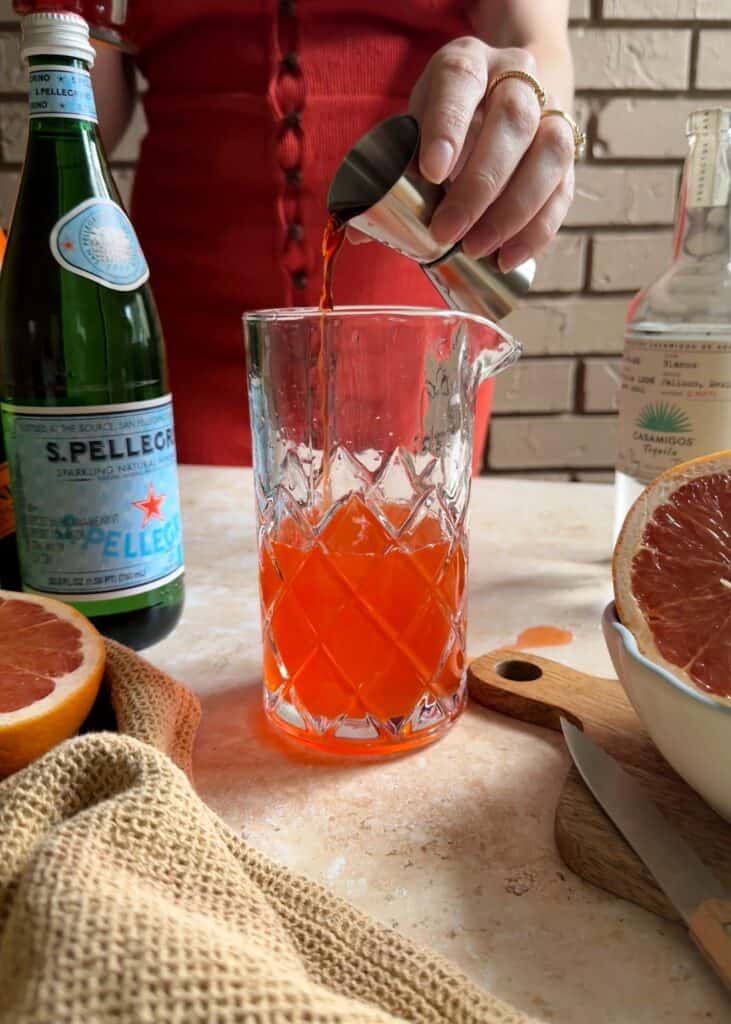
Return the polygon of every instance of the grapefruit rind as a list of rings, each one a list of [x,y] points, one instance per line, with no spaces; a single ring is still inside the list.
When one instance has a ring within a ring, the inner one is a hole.
[[[670,468],[660,475],[643,490],[629,510],[614,549],[612,564],[613,586],[617,613],[620,620],[632,633],[640,651],[654,663],[681,679],[695,690],[726,704],[730,702],[731,698],[701,687],[689,674],[684,667],[666,660],[658,649],[646,617],[634,593],[631,580],[633,560],[638,551],[644,546],[642,540],[645,530],[658,508],[667,503],[672,494],[688,483],[698,478],[720,474],[731,476],[731,450],[725,450],[685,462]]]
[[[9,712],[0,712],[0,778],[24,766],[76,732],[90,711],[98,692],[105,667],[105,648],[103,639],[91,623],[79,612],[62,602],[37,595],[0,591],[0,599],[11,601],[26,601],[43,607],[51,614],[72,625],[79,631],[81,663],[74,671],[53,678],[54,687],[50,693],[26,706]]]

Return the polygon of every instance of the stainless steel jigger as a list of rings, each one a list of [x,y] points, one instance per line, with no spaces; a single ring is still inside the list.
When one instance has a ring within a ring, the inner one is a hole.
[[[327,204],[330,213],[374,239],[418,262],[449,307],[496,320],[506,316],[529,289],[535,273],[535,261],[530,259],[505,275],[501,272],[494,256],[471,260],[464,254],[459,243],[452,247],[439,245],[430,233],[429,227],[433,213],[445,194],[444,188],[424,180],[418,170],[419,125],[411,115],[398,115],[381,122],[359,140],[342,162],[331,183]]]

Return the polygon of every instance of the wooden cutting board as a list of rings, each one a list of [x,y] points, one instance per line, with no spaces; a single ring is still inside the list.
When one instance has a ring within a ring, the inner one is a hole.
[[[474,660],[469,667],[468,684],[471,698],[488,708],[526,722],[559,731],[561,715],[578,725],[640,781],[644,790],[717,877],[731,889],[731,825],[718,816],[667,764],[643,729],[619,682],[587,675],[553,661],[510,648],[501,648]],[[555,836],[559,852],[568,866],[584,879],[668,919],[677,921],[678,915],[654,881],[650,873],[599,806],[572,765],[560,796],[555,817]]]

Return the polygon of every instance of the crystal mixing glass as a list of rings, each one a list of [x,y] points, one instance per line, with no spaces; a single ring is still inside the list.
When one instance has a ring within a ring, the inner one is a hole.
[[[467,523],[473,438],[473,406],[479,384],[517,361],[520,345],[488,320],[461,312],[405,308],[340,307],[326,314],[314,309],[255,311],[244,316],[254,457],[263,642],[265,712],[274,726],[291,737],[320,749],[343,754],[388,755],[430,742],[445,733],[465,703]]]

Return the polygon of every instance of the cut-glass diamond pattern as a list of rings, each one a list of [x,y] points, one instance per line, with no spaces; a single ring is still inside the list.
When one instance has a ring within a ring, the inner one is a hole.
[[[309,494],[308,479],[300,460],[294,450],[289,450],[284,457],[281,468],[281,477],[280,486],[286,489],[296,502],[303,503],[307,501]]]
[[[307,477],[293,450],[284,459],[282,482],[266,501],[258,500],[262,614],[265,643],[266,709],[295,730],[361,742],[394,743],[449,721],[461,708],[464,697],[464,618],[465,544],[462,509],[452,510],[440,497],[438,459],[417,467],[411,454],[398,449],[375,472],[368,469],[351,453],[340,447],[332,454],[327,488],[319,474],[312,506],[307,504]]]
[[[425,729],[432,728],[445,720],[446,716],[440,701],[423,696],[415,708],[410,720],[410,725],[414,732],[419,732]]]

